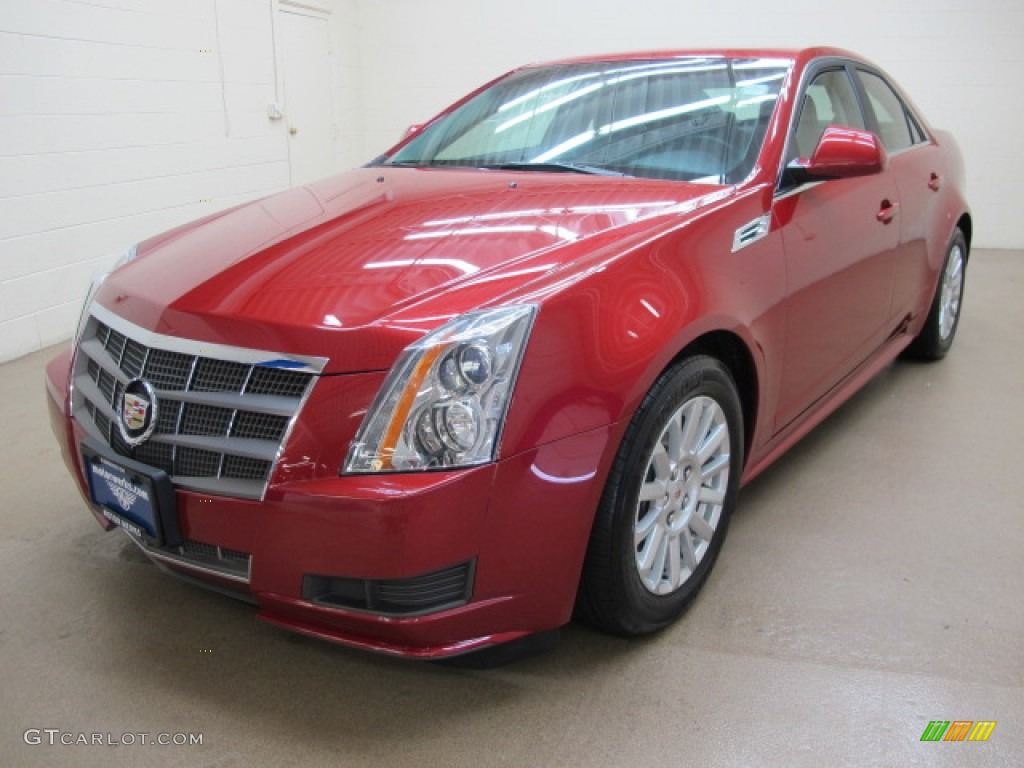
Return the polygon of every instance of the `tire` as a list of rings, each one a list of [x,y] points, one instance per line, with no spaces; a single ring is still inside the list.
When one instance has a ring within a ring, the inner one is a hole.
[[[743,427],[739,397],[730,371],[715,358],[697,355],[674,364],[655,383],[631,421],[610,472],[594,521],[577,600],[577,617],[615,635],[643,635],[657,631],[677,619],[691,603],[706,580],[723,543],[738,490],[743,460]]]
[[[939,360],[946,356],[953,342],[959,323],[968,253],[966,238],[958,227],[951,238],[927,319],[920,333],[907,349],[907,357],[925,360]]]

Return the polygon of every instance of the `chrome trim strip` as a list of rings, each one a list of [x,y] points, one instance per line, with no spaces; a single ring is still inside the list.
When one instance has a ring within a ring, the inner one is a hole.
[[[230,392],[219,392],[164,390],[157,388],[156,392],[161,399],[206,405],[228,409],[241,410],[270,415],[290,417],[295,411],[295,399],[274,395],[242,395]]]
[[[147,330],[128,321],[94,301],[90,311],[96,319],[146,347],[154,347],[167,351],[200,357],[209,357],[252,365],[263,365],[319,375],[328,362],[328,358],[296,355],[247,348],[164,335]],[[284,365],[272,365],[275,363],[287,363]]]
[[[773,199],[773,203],[804,192],[825,183],[824,181],[816,181],[812,182],[806,182],[795,187],[781,194],[776,194]]]
[[[254,438],[236,438],[202,435],[181,435],[161,434],[154,437],[151,442],[174,445],[258,460],[271,462],[277,451],[278,447],[277,441]]]
[[[83,377],[78,388],[80,393],[85,399],[90,401],[98,410],[102,411],[104,416],[113,422],[118,418],[115,411],[105,396],[94,382],[90,379]],[[107,435],[104,439],[109,442],[111,436]]]
[[[296,412],[294,399],[276,395],[258,395],[248,394],[242,395],[229,392],[209,392],[161,390],[157,388],[158,395],[168,400],[175,400],[186,403],[192,403],[265,414],[289,417]]]
[[[129,539],[133,541],[148,558],[190,570],[243,584],[249,584],[251,579],[251,569],[252,559],[250,555],[246,568],[246,572],[244,576],[236,572],[218,569],[214,566],[206,564],[199,564],[183,556],[179,556],[169,553],[152,549],[125,529],[121,529]]]
[[[259,501],[263,500],[268,483],[261,480],[228,478],[210,476],[206,477],[201,477],[182,475],[175,475],[172,479],[176,490],[190,491],[225,497]]]
[[[87,434],[102,441],[105,444],[109,445],[110,438],[109,434],[104,435],[96,424],[84,405],[72,410],[71,415],[77,425],[83,428]]]
[[[901,149],[890,152],[886,150],[888,158],[891,160],[892,158],[901,156],[909,152],[931,146],[931,139],[929,138],[922,142],[915,143]]]

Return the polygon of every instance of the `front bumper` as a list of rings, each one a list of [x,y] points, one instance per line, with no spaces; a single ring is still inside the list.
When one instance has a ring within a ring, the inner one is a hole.
[[[597,429],[550,443],[490,465],[455,472],[339,477],[335,461],[345,446],[333,446],[316,470],[314,437],[327,431],[319,425],[297,430],[285,449],[281,465],[262,500],[246,500],[176,490],[177,510],[187,549],[172,551],[141,549],[165,568],[251,600],[259,606],[259,617],[282,627],[361,648],[409,657],[432,658],[459,654],[563,625],[571,614],[590,529],[604,477],[609,428]],[[83,497],[88,498],[77,448],[86,433],[68,414],[69,352],[50,362],[46,374],[51,424]],[[449,589],[457,570],[466,581],[462,600],[451,590],[423,610],[405,609],[443,580]],[[359,584],[386,586],[393,601],[359,601]],[[344,377],[332,377],[318,383],[318,400],[332,401],[331,387],[345,388]],[[105,529],[114,526],[94,508],[93,514]],[[323,599],[337,584],[343,598]]]

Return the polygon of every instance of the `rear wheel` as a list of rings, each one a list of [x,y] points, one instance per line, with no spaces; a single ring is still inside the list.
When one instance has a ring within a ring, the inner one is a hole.
[[[962,232],[958,227],[954,232],[947,249],[946,257],[927,320],[921,332],[907,350],[908,354],[913,357],[926,360],[937,360],[943,358],[950,349],[958,326],[961,309],[968,249],[966,240]]]
[[[576,608],[579,616],[601,628],[617,634],[638,635],[656,631],[676,619],[691,602],[707,578],[723,542],[738,489],[743,445],[741,409],[736,387],[729,370],[714,358],[699,356],[680,361],[660,377],[633,418],[614,463],[595,519]]]

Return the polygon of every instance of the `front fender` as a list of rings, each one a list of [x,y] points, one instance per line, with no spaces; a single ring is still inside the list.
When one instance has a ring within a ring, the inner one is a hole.
[[[763,196],[750,194],[728,201],[617,253],[594,253],[585,265],[579,265],[564,289],[546,292],[525,355],[502,441],[503,458],[555,440],[628,420],[661,372],[690,344],[715,330],[731,333],[745,345],[753,364],[761,398],[770,397],[772,388],[759,385],[773,379],[771,364],[782,344],[785,272],[781,238],[776,232],[734,253],[730,251],[735,230],[763,214]]]

